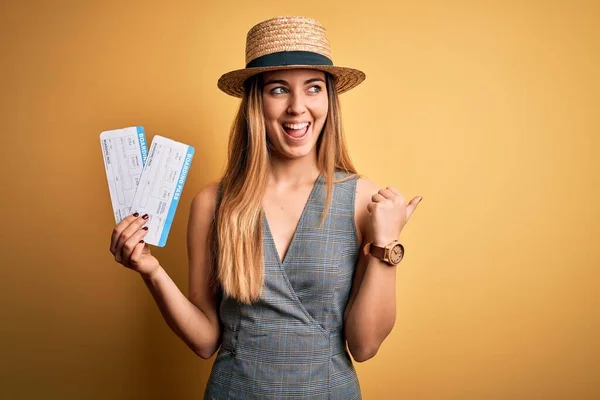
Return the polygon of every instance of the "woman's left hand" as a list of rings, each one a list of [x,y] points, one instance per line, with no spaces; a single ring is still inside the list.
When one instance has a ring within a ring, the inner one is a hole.
[[[393,241],[398,239],[401,232],[416,208],[422,199],[422,197],[418,196],[414,198],[407,204],[405,199],[398,189],[389,185],[386,189],[382,189],[372,197],[370,202],[367,207],[371,219],[374,245],[384,247]]]

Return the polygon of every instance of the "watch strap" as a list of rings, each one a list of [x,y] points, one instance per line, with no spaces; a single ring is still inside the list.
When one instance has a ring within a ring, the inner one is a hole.
[[[374,256],[380,259],[385,261],[384,256],[385,258],[386,248],[377,246],[376,246],[373,244],[371,244],[370,249],[370,253]]]
[[[386,248],[377,246],[372,243],[369,243],[364,246],[363,252],[365,256],[366,255],[370,254],[375,257],[385,261],[384,259],[386,251]]]

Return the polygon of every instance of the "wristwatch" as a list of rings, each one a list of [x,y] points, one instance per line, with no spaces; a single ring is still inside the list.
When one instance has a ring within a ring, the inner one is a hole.
[[[363,251],[364,255],[370,254],[375,257],[380,259],[390,265],[394,266],[400,263],[403,258],[404,254],[404,247],[399,241],[395,240],[385,247],[376,246],[372,243],[369,243],[364,246]]]

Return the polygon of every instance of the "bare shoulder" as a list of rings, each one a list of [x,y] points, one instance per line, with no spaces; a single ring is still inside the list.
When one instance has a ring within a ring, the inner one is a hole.
[[[365,177],[360,177],[357,182],[356,191],[356,198],[355,202],[357,206],[359,206],[361,213],[366,213],[367,211],[366,207],[371,200],[372,196],[381,190],[381,186],[372,181]]]
[[[210,183],[205,186],[193,197],[190,208],[191,208],[191,214],[198,216],[207,217],[212,217],[214,215],[216,207],[218,186],[219,186],[219,181],[215,181]]]
[[[382,187],[364,176],[360,176],[357,181],[355,203],[355,220],[359,237],[359,241],[364,242],[370,240],[371,233],[370,232],[370,216],[367,207],[371,200],[372,196],[378,192]]]
[[[382,187],[371,180],[363,176],[358,179],[356,188],[357,192],[357,200],[363,200],[367,199],[367,204],[370,200],[371,196],[378,192]]]
[[[205,240],[209,228],[213,222],[216,208],[217,198],[217,193],[219,182],[218,181],[207,184],[199,192],[195,194],[191,202],[188,224],[188,246],[196,247],[201,242]]]

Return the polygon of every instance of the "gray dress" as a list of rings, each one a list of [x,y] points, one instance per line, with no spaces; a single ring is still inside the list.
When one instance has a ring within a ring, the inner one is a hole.
[[[263,218],[265,282],[260,299],[251,305],[245,305],[226,297],[220,302],[220,317],[223,329],[221,347],[216,357],[203,399],[332,399],[349,400],[362,398],[357,378],[343,335],[343,316],[350,290],[359,247],[354,220],[354,206],[357,177],[334,185],[334,193],[328,215],[321,228],[317,227],[326,199],[326,179],[321,175],[317,180],[308,199],[284,260],[280,261],[266,218]],[[349,174],[337,171],[336,180]]]

